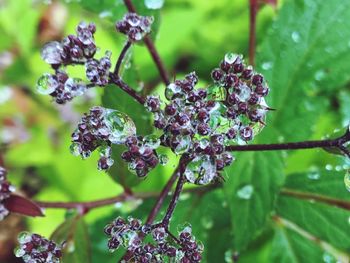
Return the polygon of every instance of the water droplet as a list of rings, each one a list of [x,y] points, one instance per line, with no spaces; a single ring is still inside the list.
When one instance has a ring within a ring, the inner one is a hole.
[[[120,235],[120,236],[122,240],[122,245],[126,248],[127,248],[131,245],[132,245],[136,238],[138,238],[137,233],[134,231],[128,230],[126,231]]]
[[[51,74],[46,73],[40,77],[37,82],[37,86],[36,86],[38,93],[46,95],[50,94],[55,91],[59,84],[57,81]]]
[[[224,101],[226,99],[227,91],[225,88],[219,85],[211,85],[213,86],[209,86],[207,91],[208,93],[208,99],[216,101]]]
[[[99,12],[99,17],[102,18],[111,17],[113,15],[111,11],[107,10],[102,11],[100,14]]]
[[[25,232],[21,232],[18,236],[18,242],[21,244],[23,244],[31,241],[31,234],[29,232],[23,231]]]
[[[171,100],[175,95],[180,93],[181,92],[181,88],[173,83],[172,83],[168,85],[165,90],[165,97],[169,100]]]
[[[269,61],[267,62],[262,63],[262,69],[266,70],[270,70],[273,66],[273,63]]]
[[[2,104],[11,99],[11,98],[13,94],[13,93],[12,89],[8,86],[4,86],[0,88],[0,104]]]
[[[234,53],[227,53],[224,58],[224,59],[227,63],[231,64],[235,62],[237,58],[241,57],[240,56]]]
[[[162,8],[164,4],[164,0],[145,0],[145,6],[149,9],[158,9]]]
[[[240,93],[239,91],[238,98],[242,101],[247,101],[250,97],[251,91],[249,87],[244,83],[243,84],[239,86]]]
[[[350,171],[348,170],[345,175],[344,178],[344,183],[346,188],[350,193]]]
[[[226,263],[234,263],[233,258],[233,254],[231,250],[229,250],[225,252],[224,257]]]
[[[86,90],[87,89],[85,84],[82,79],[76,78],[68,78],[65,83],[64,86],[64,88],[66,91],[71,93],[73,97],[80,96],[84,94]]]
[[[182,136],[180,141],[178,145],[177,146],[174,151],[175,153],[180,155],[184,153],[190,148],[191,144],[191,140],[190,136],[186,135],[188,136]]]
[[[114,144],[121,144],[125,142],[126,138],[130,136],[134,136],[136,133],[136,127],[134,123],[130,117],[120,111],[108,109],[106,111],[105,119],[107,127],[110,129],[110,135],[109,140]]]
[[[211,229],[213,227],[214,223],[214,222],[212,218],[202,217],[201,220],[202,226],[206,229]]]
[[[331,54],[333,51],[333,47],[329,46],[325,48],[325,52]]]
[[[22,257],[26,254],[25,250],[19,247],[20,248],[16,248],[14,252],[15,256],[18,257]]]
[[[249,200],[253,194],[254,192],[254,188],[253,186],[249,184],[250,185],[246,185],[241,188],[237,191],[237,196],[242,199]]]
[[[336,167],[335,165],[335,170],[338,171],[342,171],[342,166],[341,165],[337,165]]]
[[[322,81],[326,76],[326,74],[324,70],[319,70],[315,73],[314,77],[316,81]]]
[[[146,136],[145,136],[143,140],[144,144],[144,146],[149,147],[153,149],[157,149],[160,145],[160,139],[155,135],[148,135]]]
[[[322,257],[324,262],[329,263],[335,263],[336,261],[334,257],[330,254],[326,252],[322,255],[324,256]]]
[[[164,166],[165,165],[168,163],[169,159],[167,155],[163,154],[159,154],[158,159],[159,157],[159,163]]]
[[[307,174],[307,178],[311,180],[316,180],[320,179],[321,176],[319,172],[317,171],[312,171]]]
[[[210,183],[216,175],[216,168],[215,161],[211,157],[207,155],[202,155],[204,156],[198,156],[193,159],[187,166],[185,171],[184,174],[187,180],[192,183],[199,184],[201,185]]]
[[[298,43],[300,40],[300,36],[299,32],[295,31],[293,31],[291,35],[292,39],[295,43]]]
[[[333,170],[333,166],[331,164],[327,164],[325,167],[325,169],[329,171]]]
[[[64,52],[61,43],[60,43],[56,41],[51,41],[53,42],[48,42],[48,43],[44,45],[41,51],[41,56],[44,61],[49,64],[59,64],[62,62],[62,58],[61,56]]]

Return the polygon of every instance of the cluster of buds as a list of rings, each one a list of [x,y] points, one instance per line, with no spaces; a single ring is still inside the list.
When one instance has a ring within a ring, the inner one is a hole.
[[[70,35],[63,39],[62,42],[53,41],[48,43],[42,48],[41,52],[41,56],[45,62],[52,65],[56,68],[63,64],[64,65],[82,63],[86,61],[94,56],[97,50],[94,39],[94,34],[96,30],[96,27],[93,23],[87,24],[85,22],[81,22],[76,29],[76,35]]]
[[[198,82],[198,78],[194,72],[187,74],[183,80],[177,80],[166,87],[165,96],[169,101],[163,108],[158,97],[154,96],[148,96],[145,103],[145,107],[154,114],[154,126],[164,132],[161,138],[161,144],[170,147],[175,154],[187,154],[193,157],[185,172],[187,181],[197,184],[206,184],[220,177],[218,173],[233,162],[234,158],[230,153],[225,151],[225,146],[235,143],[243,143],[251,140],[264,126],[265,113],[269,110],[264,98],[268,93],[268,88],[262,75],[255,73],[250,66],[246,67],[241,56],[229,53],[220,64],[220,68],[214,69],[212,73],[214,84],[205,89],[195,87]]]
[[[15,190],[14,186],[11,185],[7,180],[6,175],[7,177],[7,170],[0,166],[0,221],[4,219],[9,213],[9,212],[3,204],[3,201],[8,198],[9,198],[11,193]]]
[[[138,14],[134,13],[129,13],[124,16],[122,20],[117,22],[116,25],[116,30],[128,36],[129,41],[134,42],[141,40],[146,34],[150,33],[151,29],[151,25],[153,22],[153,17],[139,16]]]
[[[70,78],[64,70],[58,69],[55,74],[50,74],[46,73],[41,76],[37,83],[37,89],[39,93],[46,95],[51,95],[55,100],[59,104],[63,104],[73,99],[74,97],[82,95],[86,91],[87,87],[85,83],[81,79],[77,78]]]
[[[44,61],[52,66],[55,70],[55,74],[50,74],[46,73],[37,81],[37,91],[42,94],[52,96],[58,104],[63,104],[73,99],[74,97],[82,95],[89,87],[98,86],[104,86],[108,84],[109,72],[111,65],[110,56],[111,58],[111,52],[106,52],[106,55],[99,60],[93,58],[97,50],[94,39],[94,34],[96,30],[96,26],[92,23],[88,24],[81,22],[76,29],[76,35],[70,35],[62,40],[62,42],[53,41],[46,44],[41,51],[41,56]],[[75,65],[78,64],[85,64],[87,79],[91,82],[88,84],[84,83],[82,79],[69,77],[64,68],[67,65]]]
[[[108,50],[103,58],[99,59],[101,60],[92,59],[88,60],[86,64],[85,63],[86,69],[86,75],[88,79],[90,82],[100,86],[104,86],[108,84],[109,76],[109,71],[111,67],[111,59],[110,61],[111,54]]]
[[[18,235],[19,246],[15,252],[16,257],[21,257],[25,263],[31,263],[38,262],[43,263],[59,263],[62,256],[62,246],[57,245],[56,243],[41,236],[37,234],[31,234],[27,232],[23,232]]]
[[[86,158],[90,156],[92,152],[98,148],[101,156],[98,162],[98,169],[102,170],[106,170],[113,165],[113,160],[111,157],[111,144],[121,144],[125,143],[126,139],[131,136],[134,136],[136,132],[136,128],[132,120],[125,114],[116,110],[108,109],[101,107],[92,107],[89,113],[84,115],[78,125],[78,128],[73,132],[71,150],[72,154],[82,156],[82,158]]]
[[[123,160],[129,163],[128,167],[130,171],[134,172],[137,176],[142,177],[146,176],[150,170],[156,167],[159,162],[163,165],[166,163],[166,157],[162,155],[158,156],[157,152],[155,151],[160,145],[160,141],[155,135],[149,135],[142,138],[141,136],[137,137],[133,136],[127,138],[125,144],[128,149],[127,151],[123,152],[121,156]]]
[[[196,242],[191,232],[191,228],[187,226],[180,232],[175,244],[172,236],[170,236],[163,226],[158,226],[142,225],[141,221],[130,217],[127,221],[119,217],[106,226],[104,230],[105,234],[109,237],[108,244],[108,249],[112,252],[121,247],[124,247],[128,252],[128,262],[168,262],[195,263],[200,262],[203,249],[202,244]],[[141,233],[144,236],[150,235],[153,242],[143,243],[140,237]]]

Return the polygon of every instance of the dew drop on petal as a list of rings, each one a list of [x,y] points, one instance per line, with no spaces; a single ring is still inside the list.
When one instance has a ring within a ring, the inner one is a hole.
[[[125,142],[126,138],[130,136],[134,136],[136,133],[136,127],[134,123],[130,117],[123,113],[119,111],[110,109],[107,109],[106,112],[105,119],[107,127],[110,129],[110,141],[115,144],[121,144]]]
[[[51,94],[51,93],[55,91],[59,84],[57,81],[51,74],[45,73],[38,79],[36,88],[37,88],[38,93],[45,95]]]
[[[153,149],[155,149],[159,147],[160,145],[160,139],[155,135],[149,135],[145,136],[143,140],[144,142],[144,146],[149,147]]]
[[[238,55],[234,53],[227,53],[224,58],[225,62],[229,63],[230,64],[234,63],[239,56],[240,55]]]
[[[174,97],[173,96],[181,92],[181,88],[173,83],[172,83],[168,85],[165,90],[165,97],[169,100],[170,100]]]
[[[21,244],[23,244],[31,241],[31,234],[25,231],[23,232],[21,232],[18,236],[18,242]]]
[[[239,86],[240,93],[239,91],[238,98],[242,101],[247,101],[250,97],[251,91],[249,87],[245,84],[243,82],[243,84]]]
[[[193,159],[187,166],[185,171],[184,174],[187,180],[192,183],[202,185],[210,183],[214,178],[215,177],[217,172],[216,167],[214,160],[207,155],[202,155],[204,156],[198,156]]]
[[[49,64],[59,64],[62,62],[62,58],[61,56],[63,53],[63,49],[62,44],[56,41],[51,41],[53,42],[48,42],[48,43],[44,45],[41,51],[41,56],[44,61]]]
[[[249,200],[252,196],[254,192],[254,188],[253,186],[249,184],[250,185],[246,185],[241,188],[237,191],[237,196],[241,199]]]
[[[191,140],[190,136],[186,135],[188,136],[182,136],[180,142],[179,140],[179,144],[176,147],[174,151],[175,153],[180,155],[184,153],[190,148]]]
[[[20,248],[16,248],[14,252],[15,256],[18,257],[22,257],[26,254],[25,250],[19,247]]]
[[[167,164],[169,160],[168,156],[164,154],[160,154],[158,157],[159,159],[159,163],[164,166],[165,165]]]

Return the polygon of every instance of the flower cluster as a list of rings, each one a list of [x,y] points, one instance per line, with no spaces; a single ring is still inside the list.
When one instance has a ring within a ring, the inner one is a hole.
[[[143,37],[151,31],[151,25],[153,22],[153,17],[139,16],[138,14],[134,13],[129,13],[124,16],[122,20],[117,22],[116,25],[116,30],[128,36],[129,41],[133,42],[141,40]]]
[[[174,240],[162,226],[158,226],[142,225],[141,221],[130,217],[127,221],[119,217],[106,226],[104,230],[105,234],[109,237],[108,246],[109,250],[112,252],[121,247],[127,249],[129,256],[128,262],[169,262],[165,259],[170,259],[175,262],[188,263],[193,263],[200,262],[203,249],[202,244],[196,242],[191,232],[191,228],[187,226],[179,233],[179,237]],[[140,234],[145,235],[150,235],[152,238],[152,242],[144,244],[140,238]]]
[[[21,257],[25,263],[32,263],[36,262],[47,263],[59,263],[62,256],[62,246],[57,245],[56,243],[41,236],[37,234],[31,234],[27,232],[23,232],[18,235],[19,246],[15,252],[16,257]]]
[[[111,67],[111,62],[110,60],[111,54],[110,52],[106,52],[105,56],[100,59],[101,60],[92,59],[88,60],[86,64],[85,63],[86,69],[86,75],[88,79],[90,82],[100,86],[104,86],[108,84],[109,76],[109,71]]]
[[[143,138],[141,137],[132,136],[127,138],[125,144],[127,146],[128,150],[122,153],[121,157],[125,161],[129,163],[129,170],[137,174],[137,176],[142,177],[146,176],[148,172],[156,166],[160,161],[157,154],[155,150],[159,147],[160,141],[157,137],[152,135],[148,135]]]
[[[0,166],[0,221],[4,219],[9,213],[9,212],[3,204],[3,201],[8,198],[10,197],[11,191],[12,193],[15,189],[7,180],[6,175],[7,177],[7,170]]]
[[[50,74],[46,73],[41,76],[37,83],[37,89],[39,93],[52,96],[58,104],[63,104],[71,100],[75,97],[84,94],[87,88],[86,84],[79,78],[70,78],[64,70],[58,69],[55,74]]]
[[[46,63],[53,65],[57,67],[63,64],[64,65],[80,63],[84,62],[88,59],[92,58],[95,54],[97,49],[95,43],[94,38],[94,34],[96,30],[96,26],[92,23],[88,24],[82,22],[77,26],[76,31],[77,35],[70,35],[62,40],[62,42],[53,41],[48,43],[42,48],[41,52],[41,56]]]
[[[72,139],[71,152],[75,155],[81,155],[83,159],[90,156],[92,152],[98,148],[101,156],[98,162],[98,169],[102,170],[106,170],[113,165],[113,160],[111,157],[111,144],[121,144],[125,143],[126,139],[131,136],[134,136],[136,132],[136,128],[132,120],[125,114],[116,110],[108,109],[101,107],[92,107],[89,113],[84,115],[78,125],[78,128],[72,133]]]
[[[229,53],[220,64],[220,68],[214,69],[212,73],[214,84],[205,89],[195,87],[198,82],[198,78],[194,72],[187,74],[183,80],[177,80],[166,87],[165,96],[169,101],[163,108],[158,97],[152,96],[147,97],[145,107],[154,114],[154,126],[164,132],[161,138],[162,144],[169,147],[177,154],[187,154],[192,157],[192,161],[187,167],[185,174],[188,182],[199,184],[206,184],[218,178],[219,172],[232,163],[234,159],[229,152],[225,152],[225,146],[234,143],[242,143],[251,140],[264,126],[265,113],[269,110],[263,98],[268,94],[268,88],[262,75],[255,73],[250,66],[246,67],[241,56]]]
[[[44,61],[52,66],[55,70],[54,74],[45,73],[37,82],[37,89],[39,93],[52,96],[58,104],[63,104],[73,99],[74,97],[82,95],[89,87],[96,86],[104,86],[108,84],[109,72],[111,65],[110,57],[111,53],[107,51],[105,56],[98,60],[94,58],[97,48],[94,39],[94,34],[96,30],[96,26],[92,23],[88,24],[81,22],[76,29],[76,35],[70,35],[62,40],[62,42],[53,41],[46,44],[41,51],[41,56]],[[87,85],[82,79],[69,77],[65,70],[65,65],[75,65],[78,64],[85,64],[87,78],[91,83]]]

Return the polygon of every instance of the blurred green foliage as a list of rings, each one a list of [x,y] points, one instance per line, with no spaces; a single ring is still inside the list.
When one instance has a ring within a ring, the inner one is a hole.
[[[123,36],[115,32],[114,21],[121,18],[126,10],[121,0],[86,0],[74,1],[0,0],[0,159],[10,171],[9,178],[19,190],[36,200],[65,201],[86,201],[114,196],[129,188],[136,192],[159,192],[176,166],[178,157],[164,149],[170,158],[168,165],[156,168],[145,180],[138,180],[116,156],[116,163],[108,174],[96,171],[96,155],[83,161],[69,153],[70,135],[81,115],[94,105],[102,105],[125,112],[135,121],[139,135],[153,132],[150,122],[151,118],[140,106],[115,87],[98,88],[64,106],[57,106],[47,97],[38,95],[35,90],[35,84],[40,75],[51,70],[40,58],[40,47],[46,42],[73,32],[80,20],[92,21],[97,24],[96,42],[101,49],[101,57],[106,49],[113,51],[112,60],[116,60],[124,42]],[[225,171],[223,188],[201,195],[184,193],[174,214],[172,229],[176,233],[176,225],[188,222],[192,225],[195,236],[205,244],[204,262],[234,262],[234,258],[239,254],[239,262],[349,262],[350,195],[344,187],[343,178],[349,166],[348,161],[320,150],[307,151],[235,154],[237,161]],[[318,139],[348,124],[350,113],[350,93],[349,89],[350,71],[350,1],[285,0],[276,7],[262,3],[257,16],[257,70],[265,75],[271,88],[267,103],[277,111],[269,113],[266,129],[252,143],[266,143]],[[209,82],[211,69],[215,68],[226,52],[242,53],[247,57],[249,34],[249,6],[247,0],[223,0],[213,1],[191,0],[166,0],[162,9],[149,10],[142,0],[134,0],[137,10],[144,15],[154,15],[155,21],[152,37],[172,79],[196,70],[204,87]],[[119,215],[131,215],[146,219],[155,199],[148,199],[141,202],[132,201],[96,209],[82,217],[69,215],[63,210],[46,209],[46,217],[38,219],[24,219],[29,230],[59,239],[63,239],[70,230],[71,245],[76,248],[68,254],[63,262],[113,262],[123,253],[111,254],[106,249],[106,239],[102,230],[105,224]],[[147,49],[140,43],[133,47],[130,59],[124,70],[124,79],[144,95],[150,92],[162,94],[164,87]],[[71,70],[72,74],[83,76],[83,70],[77,67]],[[335,206],[336,201],[348,204],[347,208]],[[114,151],[116,155],[123,150],[118,146]]]

